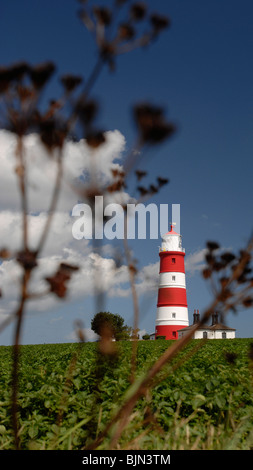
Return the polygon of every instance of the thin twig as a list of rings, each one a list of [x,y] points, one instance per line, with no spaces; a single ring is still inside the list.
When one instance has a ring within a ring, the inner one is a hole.
[[[21,204],[21,208],[23,223],[23,246],[25,252],[28,247],[28,228],[27,223],[28,205],[27,201],[26,178],[26,168],[24,156],[24,153],[22,137],[18,137],[16,153],[19,163],[16,169],[16,172],[18,176],[18,180],[20,192]]]

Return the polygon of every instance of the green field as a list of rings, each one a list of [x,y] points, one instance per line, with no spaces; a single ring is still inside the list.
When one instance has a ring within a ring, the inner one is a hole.
[[[160,374],[159,380],[137,404],[133,411],[128,424],[117,444],[119,449],[252,449],[253,445],[253,376],[252,339],[208,341],[192,355],[199,341],[195,340],[188,345],[171,364],[166,366]],[[118,355],[110,359],[98,354],[96,343],[72,344],[30,345],[21,347],[19,383],[19,414],[21,449],[81,449],[91,443],[100,433],[129,393],[132,342],[118,342]],[[0,381],[0,449],[14,449],[10,412],[11,388],[12,348],[1,346],[0,351],[1,370]],[[136,377],[142,376],[145,372],[171,343],[167,341],[142,341],[138,343]],[[100,449],[107,449],[110,441],[110,434],[100,444]]]

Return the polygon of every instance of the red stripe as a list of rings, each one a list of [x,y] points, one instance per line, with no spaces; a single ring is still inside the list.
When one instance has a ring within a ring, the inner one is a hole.
[[[165,287],[167,288],[159,288],[158,293],[158,301],[157,305],[158,307],[163,306],[180,306],[187,307],[187,302],[186,289],[173,287],[169,288]]]
[[[157,336],[165,336],[165,339],[168,340],[175,339],[173,340],[178,339],[178,334],[177,330],[179,330],[185,328],[184,325],[182,328],[182,325],[162,325],[156,327],[156,338],[157,340]]]
[[[159,253],[160,259],[160,273],[165,272],[178,272],[185,273],[184,259],[185,253],[183,252],[161,252]]]

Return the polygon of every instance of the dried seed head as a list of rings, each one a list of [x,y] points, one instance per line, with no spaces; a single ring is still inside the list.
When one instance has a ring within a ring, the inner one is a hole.
[[[212,266],[213,270],[218,272],[222,270],[225,267],[223,262],[219,262],[217,261],[215,262],[214,262]]]
[[[86,137],[87,144],[91,147],[95,149],[97,148],[106,141],[106,139],[103,131],[95,131],[94,132],[90,132]]]
[[[85,102],[79,101],[76,105],[75,110],[81,122],[86,126],[91,124],[94,120],[96,116],[98,110],[98,106],[97,102],[93,100],[88,100],[90,101],[83,101]]]
[[[148,174],[147,173],[146,171],[136,170],[135,173],[137,177],[138,182],[139,181],[144,177]]]
[[[229,289],[223,289],[219,295],[218,298],[219,301],[224,302],[228,300],[229,298],[233,297],[233,295]]]
[[[152,195],[153,194],[158,192],[158,188],[152,184],[149,186],[149,191]]]
[[[95,16],[99,23],[105,26],[106,26],[110,25],[111,21],[111,12],[109,8],[103,7],[96,7],[96,5],[93,9],[94,16]]]
[[[111,193],[119,191],[124,187],[125,187],[125,184],[123,179],[121,179],[117,181],[106,187],[107,191]]]
[[[50,78],[54,72],[55,70],[55,65],[51,62],[46,62],[29,68],[29,74],[32,81],[35,87],[35,88],[40,89],[43,87]]]
[[[143,196],[147,195],[149,191],[148,190],[147,188],[140,186],[138,186],[137,189],[140,193],[142,196]]]
[[[115,54],[116,50],[115,51],[115,47],[112,43],[104,41],[101,46],[100,49],[101,57],[106,61],[110,61]]]
[[[132,39],[135,35],[135,31],[133,27],[130,24],[126,23],[121,23],[123,24],[119,25],[118,33],[120,38],[123,40],[128,40]]]
[[[211,269],[207,268],[205,268],[202,272],[202,274],[205,280],[206,279],[207,279],[211,277],[212,273]]]
[[[63,271],[70,273],[75,272],[79,270],[79,267],[78,266],[67,263],[62,262],[61,264],[60,262],[60,270]]]
[[[208,252],[205,256],[206,261],[209,265],[213,265],[215,263],[215,259],[213,255],[209,253]]]
[[[145,16],[147,8],[146,4],[143,2],[138,2],[134,4],[133,4],[130,9],[130,13],[131,17],[134,21],[138,21],[143,20],[143,19]]]
[[[157,14],[152,14],[150,17],[150,21],[153,28],[155,34],[157,34],[161,32],[163,30],[167,28],[171,25],[171,23],[170,19],[164,16]]]
[[[65,139],[67,135],[67,128],[65,128],[59,124],[56,120],[52,119],[45,119],[47,120],[42,120],[39,126],[40,128],[40,136],[41,140],[48,149],[50,152],[56,148],[58,147],[60,148],[63,146]]]
[[[0,93],[4,93],[9,87],[9,85],[11,81],[11,77],[9,73],[9,70],[5,67],[1,67],[0,70]]]
[[[67,288],[65,284],[66,279],[62,277],[59,273],[56,273],[55,276],[50,277],[46,277],[45,279],[48,283],[50,286],[50,291],[60,298],[64,298],[65,297],[67,292]]]
[[[28,64],[25,62],[22,62],[14,64],[12,66],[8,67],[1,67],[0,70],[0,93],[3,93],[8,90],[9,87],[12,81],[19,81],[23,78],[24,74],[28,72],[29,68]]]
[[[132,262],[131,264],[129,264],[128,268],[130,272],[132,275],[136,275],[138,271],[136,267]]]
[[[219,249],[220,247],[220,246],[217,242],[209,241],[206,244],[208,249],[210,250],[208,251],[213,251]]]
[[[16,259],[18,263],[22,265],[25,270],[30,271],[36,267],[37,266],[37,262],[36,257],[37,256],[36,252],[28,251],[30,250],[24,250],[26,251],[21,251],[17,253],[17,255]]]
[[[135,106],[134,111],[134,117],[140,133],[143,143],[156,144],[160,143],[163,141],[174,133],[176,129],[174,124],[166,122],[164,117],[164,113],[162,108],[148,104],[141,104]]]
[[[247,297],[242,301],[242,305],[247,308],[251,307],[253,304],[253,298],[249,297]]]
[[[223,260],[225,264],[229,264],[231,262],[236,258],[234,254],[229,252],[228,252],[221,254],[221,259]]]
[[[25,62],[19,62],[14,64],[9,68],[9,69],[12,79],[12,80],[16,80],[18,81],[22,79],[24,75],[28,72],[30,68],[28,64]]]
[[[158,177],[157,179],[159,186],[160,187],[169,183],[169,179],[167,178]]]
[[[60,263],[58,269],[54,275],[50,277],[46,277],[45,279],[48,283],[50,286],[50,291],[54,293],[57,297],[61,298],[65,297],[67,293],[67,289],[66,282],[70,280],[72,274],[79,269],[79,267],[66,263]]]
[[[0,258],[5,259],[7,259],[11,257],[11,253],[8,249],[4,248],[3,247],[0,251]]]
[[[60,80],[62,84],[67,92],[72,92],[82,81],[82,77],[78,76],[70,75],[64,75]]]
[[[228,285],[229,279],[228,277],[223,277],[220,279],[220,283],[222,287],[223,288],[224,288]]]

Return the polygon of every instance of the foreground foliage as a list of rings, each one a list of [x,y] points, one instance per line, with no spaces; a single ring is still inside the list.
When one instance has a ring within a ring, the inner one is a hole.
[[[253,447],[253,405],[252,378],[253,368],[251,339],[208,341],[198,349],[199,340],[192,341],[178,356],[172,363],[161,371],[152,388],[139,400],[117,445],[121,449],[249,449]],[[117,354],[108,357],[100,353],[96,343],[74,344],[25,345],[21,347],[19,400],[21,449],[81,449],[89,446],[104,428],[134,385],[130,384],[130,367],[132,348],[132,342],[119,342]],[[0,381],[0,449],[14,449],[10,412],[12,347],[0,347],[1,372]],[[160,340],[138,342],[136,371],[137,381],[171,343],[167,341]],[[109,448],[110,436],[106,436],[99,448],[104,449]]]

